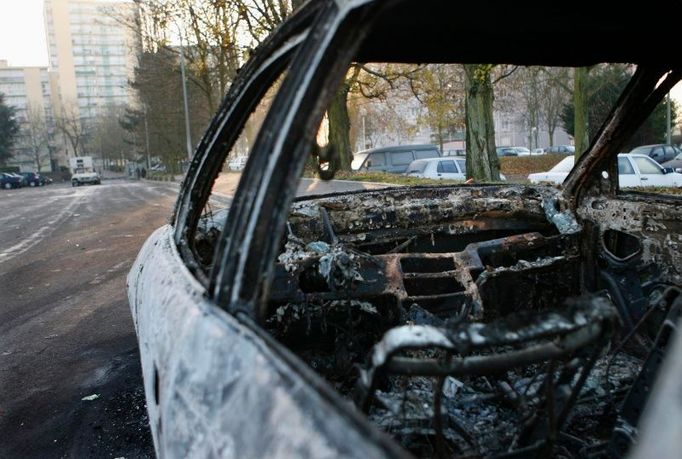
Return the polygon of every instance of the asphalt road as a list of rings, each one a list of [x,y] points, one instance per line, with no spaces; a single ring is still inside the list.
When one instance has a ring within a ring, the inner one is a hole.
[[[167,220],[177,193],[177,186],[113,180],[98,186],[71,187],[67,185],[52,185],[38,189],[0,190],[0,457],[150,457],[153,451],[147,424],[136,339],[125,292],[125,277],[141,245],[149,234]],[[81,399],[94,394],[100,397],[91,401]]]
[[[153,449],[148,428],[136,338],[126,296],[125,278],[142,244],[149,234],[167,221],[177,194],[177,183],[168,183],[109,180],[98,186],[71,187],[63,185],[0,191],[0,458],[12,457],[123,457],[153,457]],[[378,187],[354,182],[323,182],[305,179],[299,187],[298,194],[312,194]],[[226,173],[217,182],[218,201],[228,202],[236,187],[238,175]]]

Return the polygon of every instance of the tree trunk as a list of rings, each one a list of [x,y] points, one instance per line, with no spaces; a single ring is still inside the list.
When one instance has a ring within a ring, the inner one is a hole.
[[[329,145],[336,154],[334,156],[336,164],[331,165],[337,170],[350,170],[350,166],[352,159],[352,151],[350,143],[350,120],[347,105],[347,97],[350,90],[350,85],[344,83],[334,96],[328,110],[329,136]]]
[[[577,67],[574,73],[574,90],[573,94],[574,110],[574,134],[575,150],[576,160],[589,147],[588,124],[587,88],[586,85],[589,68],[585,67]]]
[[[442,124],[438,123],[438,132],[439,150],[441,155],[445,154],[444,153],[444,146],[443,148],[444,143],[444,139],[443,128]]]
[[[38,149],[34,149],[34,159],[36,166],[37,172],[39,173],[41,172],[40,161],[40,152]]]
[[[466,130],[466,144],[467,154],[466,158],[467,176],[477,181],[499,181],[499,160],[496,153],[493,114],[493,101],[494,97],[490,74],[492,66],[486,65],[477,65],[465,64],[465,87],[466,91],[465,106]]]
[[[554,124],[552,124],[548,126],[549,145],[550,147],[554,146],[554,135],[556,127]]]
[[[48,146],[48,151],[50,166],[50,172],[55,172],[54,168],[53,151],[53,150],[51,146]]]

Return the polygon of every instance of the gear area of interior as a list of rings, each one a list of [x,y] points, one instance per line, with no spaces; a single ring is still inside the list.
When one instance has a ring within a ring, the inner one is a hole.
[[[679,309],[670,307],[680,292],[641,261],[642,241],[621,231],[596,232],[598,253],[585,254],[586,230],[563,204],[558,190],[546,187],[472,186],[468,187],[420,187],[334,195],[298,201],[293,205],[268,296],[264,328],[331,384],[341,396],[355,404],[371,422],[417,457],[522,457],[542,455],[557,457],[582,457],[625,454],[634,441],[633,433],[666,340],[665,318]],[[204,225],[201,234],[211,233],[211,225]],[[596,263],[596,268],[585,270],[585,263]]]

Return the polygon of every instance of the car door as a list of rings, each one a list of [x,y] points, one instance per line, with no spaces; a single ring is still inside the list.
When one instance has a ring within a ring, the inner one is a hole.
[[[454,160],[448,159],[443,159],[438,161],[437,170],[437,176],[439,179],[460,180],[463,178],[462,174],[460,173]]]
[[[387,161],[386,154],[385,152],[374,152],[369,154],[369,155],[365,162],[366,169],[371,172],[383,172],[387,171],[390,167]]]
[[[408,166],[412,161],[416,159],[414,155],[413,151],[393,151],[388,154],[389,159],[391,164],[390,165],[389,172],[396,173],[402,173],[406,171]]]
[[[635,165],[639,172],[639,177],[641,186],[669,186],[671,185],[669,177],[666,177],[661,166],[650,158],[642,156],[636,156],[632,158]]]
[[[462,179],[466,179],[467,176],[466,171],[466,160],[464,159],[456,159],[455,162],[457,166]]]
[[[619,188],[629,188],[641,186],[640,176],[636,172],[633,166],[629,157],[618,157],[618,168]]]

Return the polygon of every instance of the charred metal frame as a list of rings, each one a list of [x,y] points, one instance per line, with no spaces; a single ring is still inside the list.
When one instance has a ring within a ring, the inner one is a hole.
[[[682,292],[676,288],[670,288],[663,294],[662,305],[669,311],[657,335],[654,343],[644,363],[642,370],[632,386],[623,404],[608,450],[610,457],[624,457],[637,442],[639,421],[656,381],[660,368],[668,350],[672,345],[673,340],[679,336],[678,328],[682,317]]]
[[[371,402],[377,376],[381,372],[410,375],[439,376],[485,375],[498,374],[513,368],[547,360],[561,359],[571,355],[600,339],[602,347],[618,325],[618,318],[610,304],[602,298],[596,298],[578,307],[559,312],[546,313],[527,317],[528,321],[519,321],[517,317],[512,321],[502,319],[490,324],[474,323],[464,323],[448,329],[437,328],[430,326],[407,326],[390,329],[374,348],[371,358],[371,367],[363,371],[360,379],[363,391],[359,405],[365,407]],[[398,356],[403,350],[438,348],[463,357],[453,357],[442,360],[404,357]],[[510,351],[500,354],[466,356],[496,346],[514,346],[538,341],[546,340],[522,349]]]
[[[401,227],[383,227],[371,218],[359,221],[334,211],[334,199],[342,200],[349,196],[326,198],[330,208],[318,207],[320,241],[327,241],[329,249],[298,264],[292,272],[271,262],[280,251],[297,183],[324,112],[345,69],[370,31],[374,19],[391,2],[330,0],[310,3],[267,40],[242,70],[197,149],[173,215],[173,239],[187,266],[206,289],[207,298],[260,338],[297,375],[361,427],[370,425],[351,412],[323,381],[262,328],[272,301],[306,300],[312,293],[326,302],[341,297],[344,285],[329,279],[333,264],[348,254],[350,244],[361,242],[354,234],[336,234],[334,228],[351,222],[374,232],[378,244],[383,235],[400,233],[405,240],[391,250],[397,253],[434,228],[424,229],[422,235]],[[628,132],[641,123],[682,75],[679,68],[640,65],[620,100],[620,107],[612,113],[586,154],[582,156],[566,181],[562,195],[529,187],[527,192],[513,187],[459,187],[451,196],[502,197],[534,201],[535,211],[558,230],[552,238],[581,252],[550,263],[576,263],[582,257],[580,288],[591,292],[606,287],[629,331],[646,313],[647,299],[653,290],[667,284],[682,284],[682,240],[666,239],[666,224],[679,228],[682,210],[670,210],[670,200],[617,195],[617,175],[614,160]],[[550,425],[535,425],[531,440],[557,431],[578,394],[596,355],[616,325],[612,308],[590,302],[589,320],[535,333],[502,327],[503,332],[515,334],[476,342],[476,334],[490,329],[487,325],[467,323],[452,327],[454,335],[447,335],[438,324],[391,328],[374,350],[371,364],[361,375],[361,406],[371,404],[377,373],[437,376],[490,374],[533,362],[569,358],[582,349],[598,349],[585,357],[584,368],[572,394],[567,398],[554,397],[553,376],[545,378]],[[468,249],[440,254],[406,254],[359,255],[357,265],[349,266],[340,283],[354,276],[378,282],[358,289],[359,296],[393,296],[400,305],[412,297],[404,285],[438,277],[433,272],[411,272],[400,267],[423,262],[434,263],[461,287],[461,291],[446,293],[461,297],[459,316],[479,319],[484,317],[482,292],[502,284],[515,265],[489,268],[481,257],[498,258],[510,248],[543,246],[548,238],[528,232],[471,245]],[[269,86],[290,64],[290,69],[263,124],[270,128],[259,133],[222,232],[211,272],[206,275],[196,258],[193,245],[199,218],[218,172],[246,120]],[[445,230],[459,235],[484,229],[510,230],[530,213],[516,208],[518,220],[498,221],[495,216],[508,218],[511,213],[483,206]],[[640,249],[625,257],[613,257],[604,243],[606,231],[619,231],[641,241]],[[318,291],[304,291],[300,272],[311,269],[322,274],[326,284]],[[404,350],[442,349],[450,355],[447,360],[400,357]],[[493,345],[515,345],[532,343],[529,347],[500,355],[467,355]],[[646,273],[660,285],[622,287],[635,273]],[[373,440],[382,446],[384,453],[401,454],[386,438],[372,430]],[[295,215],[306,203],[296,203],[292,219],[305,220],[305,215]],[[536,314],[537,323],[552,323],[552,317]],[[643,209],[647,212],[641,219],[626,220]],[[608,178],[602,178],[601,170],[608,171]],[[298,237],[290,225],[290,237]],[[444,313],[436,307],[428,313]],[[656,263],[664,267],[655,272]]]

